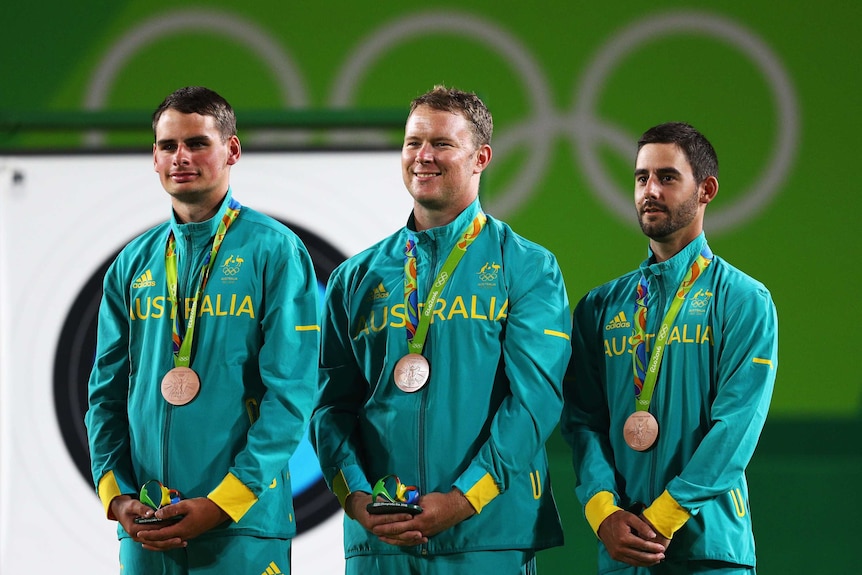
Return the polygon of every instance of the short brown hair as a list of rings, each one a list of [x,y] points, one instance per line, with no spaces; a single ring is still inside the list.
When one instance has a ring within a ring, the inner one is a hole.
[[[453,88],[448,88],[442,85],[436,85],[433,89],[414,99],[411,104],[408,116],[414,112],[418,106],[427,106],[438,111],[446,111],[463,115],[470,122],[475,148],[490,144],[493,131],[493,120],[489,111],[480,98],[473,93],[466,92]]]

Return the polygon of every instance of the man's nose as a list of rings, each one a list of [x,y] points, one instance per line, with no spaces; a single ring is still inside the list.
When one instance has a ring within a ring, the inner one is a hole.
[[[174,155],[174,165],[188,165],[189,161],[189,149],[182,144],[178,146]]]
[[[661,188],[660,183],[656,175],[650,175],[644,187],[644,195],[654,198],[659,197]]]
[[[417,151],[416,156],[416,161],[420,163],[425,163],[429,162],[433,160],[433,149],[431,145],[427,143],[423,143]]]

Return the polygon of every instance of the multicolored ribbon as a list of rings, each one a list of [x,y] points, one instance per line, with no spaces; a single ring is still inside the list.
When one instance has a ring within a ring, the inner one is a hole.
[[[407,312],[407,331],[408,347],[412,353],[421,354],[436,302],[461,259],[465,254],[468,248],[480,233],[486,223],[487,219],[484,213],[479,212],[466,229],[449,254],[436,278],[425,303],[421,314],[418,313],[418,279],[416,258],[415,239],[412,233],[408,238],[404,251],[405,261],[404,267],[405,273],[404,285],[405,289],[405,308]]]
[[[408,333],[408,341],[412,341],[415,336],[418,323],[418,283],[417,264],[415,251],[416,247],[415,237],[410,233],[405,247],[404,274],[404,287],[405,307],[408,320],[406,326]]]
[[[631,339],[631,344],[633,348],[634,375],[635,395],[637,398],[643,390],[647,360],[646,355],[645,335],[646,331],[646,316],[648,300],[648,294],[649,286],[645,276],[642,273],[637,289],[636,302],[634,316],[634,334]]]
[[[631,338],[636,411],[648,411],[662,358],[670,332],[670,328],[676,317],[687,295],[696,281],[712,261],[713,255],[708,246],[704,246],[702,251],[687,272],[676,293],[669,309],[662,321],[648,364],[646,358],[646,325],[649,294],[649,284],[642,273],[637,289],[633,324],[634,334]]]
[[[175,315],[172,327],[172,336],[175,367],[188,367],[191,362],[191,352],[197,313],[198,302],[204,290],[215,261],[220,246],[230,226],[237,218],[241,209],[241,204],[232,197],[227,209],[220,222],[213,240],[212,248],[205,258],[200,274],[187,325],[183,327],[182,314],[178,305],[178,269],[176,249],[176,242],[172,229],[168,235],[165,258],[166,274],[170,302]]]

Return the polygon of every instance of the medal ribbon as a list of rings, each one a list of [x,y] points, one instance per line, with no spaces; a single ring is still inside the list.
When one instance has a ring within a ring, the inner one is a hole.
[[[219,224],[213,240],[212,248],[205,258],[200,274],[187,325],[184,331],[184,336],[180,335],[182,327],[182,314],[178,305],[178,269],[175,238],[172,229],[168,236],[165,258],[166,268],[166,276],[170,300],[175,316],[172,325],[172,338],[175,367],[188,367],[191,362],[191,352],[197,315],[197,306],[214,264],[217,253],[230,225],[234,222],[240,212],[241,206],[235,199],[231,198],[228,207]]]
[[[468,226],[447,257],[429,293],[421,314],[418,313],[418,280],[415,247],[415,238],[411,235],[408,239],[405,249],[405,307],[407,311],[407,326],[408,346],[411,353],[421,354],[436,302],[461,259],[483,228],[487,220],[485,213],[479,212],[475,218]]]
[[[669,309],[662,321],[648,365],[646,361],[646,320],[649,285],[643,273],[638,284],[634,317],[634,334],[631,339],[636,411],[648,411],[662,358],[670,332],[670,328],[676,317],[687,295],[698,278],[712,261],[713,255],[708,246],[705,246],[686,274],[676,293]]]
[[[415,238],[411,232],[408,238],[405,248],[404,273],[404,285],[405,307],[408,320],[406,325],[408,333],[408,341],[410,341],[415,337],[417,326],[419,322],[418,315],[418,284],[417,263],[415,253]]]

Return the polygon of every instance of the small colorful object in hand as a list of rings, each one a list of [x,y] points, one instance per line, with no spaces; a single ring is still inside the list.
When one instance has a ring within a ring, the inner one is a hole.
[[[157,510],[166,505],[173,504],[181,500],[181,496],[177,490],[168,488],[156,480],[148,480],[141,488],[139,498],[141,502]]]
[[[372,490],[372,498],[376,501],[378,497],[382,497],[386,501],[391,503],[400,502],[410,504],[415,504],[418,500],[420,496],[420,492],[416,487],[403,484],[397,475],[391,474],[379,479]],[[391,496],[386,484],[389,484],[390,489],[394,488],[395,497]]]

